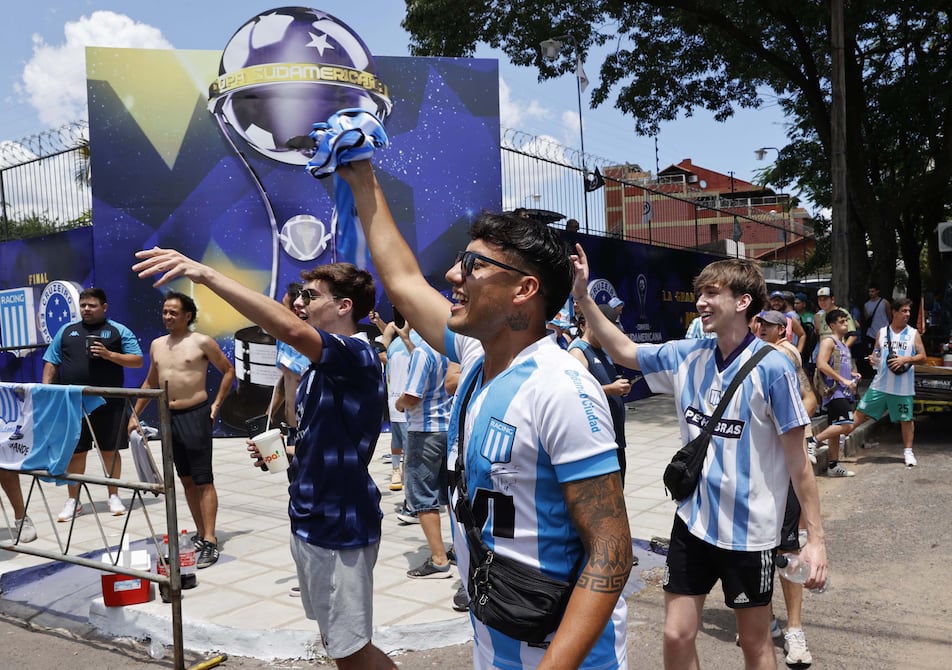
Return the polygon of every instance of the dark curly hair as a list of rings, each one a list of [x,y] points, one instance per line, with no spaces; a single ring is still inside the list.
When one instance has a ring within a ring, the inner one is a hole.
[[[544,299],[545,317],[548,321],[555,317],[568,298],[572,286],[574,271],[567,248],[557,231],[538,221],[511,215],[483,211],[472,225],[469,234],[472,239],[485,241],[499,247],[506,257],[507,262],[538,278],[540,283],[540,292]]]

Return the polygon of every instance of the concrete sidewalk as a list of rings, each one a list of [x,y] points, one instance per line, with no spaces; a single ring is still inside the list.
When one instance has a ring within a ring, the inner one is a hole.
[[[218,535],[222,553],[218,564],[198,572],[198,588],[183,592],[184,646],[193,651],[216,651],[262,659],[313,658],[322,654],[315,622],[306,620],[300,600],[288,594],[297,581],[289,546],[286,480],[283,474],[272,475],[253,468],[242,439],[215,439],[216,485],[219,497]],[[412,580],[405,573],[429,556],[420,526],[400,524],[394,515],[403,502],[403,492],[389,492],[390,465],[380,458],[389,451],[389,434],[382,434],[370,472],[382,490],[383,537],[375,573],[375,643],[385,651],[418,650],[463,643],[472,637],[468,617],[453,610],[451,600],[460,583],[455,571],[452,579]],[[85,567],[50,563],[40,558],[0,550],[0,569],[5,607],[16,601],[47,627],[93,627],[106,634],[171,643],[171,608],[159,599],[155,585],[150,603],[116,608],[103,606],[98,572]],[[631,404],[626,428],[628,467],[625,491],[633,538],[641,540],[636,547],[642,569],[660,563],[644,549],[652,536],[669,536],[674,507],[660,482],[663,470],[680,441],[672,400],[667,396],[657,396]],[[35,522],[40,538],[29,547],[57,548],[55,532],[64,541],[70,524],[54,522],[66,496],[64,488],[43,484],[45,499],[35,490],[28,512]],[[87,502],[84,513],[75,520],[69,552],[103,550],[100,532]],[[117,545],[126,517],[109,516],[103,494],[94,507],[110,544]],[[142,509],[131,509],[128,528],[134,542],[150,536]],[[164,524],[164,502],[152,496],[145,502],[153,523]],[[195,529],[178,486],[179,528]],[[131,458],[124,452],[125,473],[133,472]],[[450,543],[448,521],[444,516],[444,538]],[[629,589],[636,588],[639,571],[636,567]],[[150,443],[158,461],[159,443]],[[30,480],[23,478],[25,495]]]

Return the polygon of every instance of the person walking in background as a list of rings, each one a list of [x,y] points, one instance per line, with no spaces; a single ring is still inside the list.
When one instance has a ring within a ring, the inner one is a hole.
[[[407,443],[405,451],[405,488],[407,505],[421,526],[431,554],[420,566],[407,571],[407,576],[417,579],[450,578],[451,566],[443,540],[440,516],[442,508],[448,504],[446,474],[447,432],[453,397],[445,388],[448,369],[452,365],[446,357],[438,353],[424,341],[419,341],[411,354],[409,371],[404,390],[396,404],[398,410],[405,411],[407,416]]]
[[[79,292],[80,321],[64,325],[55,335],[43,357],[42,384],[54,383],[104,387],[124,387],[124,368],[138,368],[143,366],[142,352],[135,335],[123,325],[107,318],[108,303],[105,292],[101,288],[91,287]],[[84,474],[86,467],[86,456],[92,447],[94,439],[102,459],[106,476],[117,479],[121,478],[121,458],[118,450],[128,446],[124,429],[126,414],[125,400],[121,398],[105,398],[105,404],[90,413],[88,422],[83,420],[79,442],[67,468],[68,474]],[[78,500],[79,484],[68,484],[68,497],[56,521],[65,522],[83,513],[82,503]],[[112,515],[123,515],[127,509],[118,494],[118,486],[108,486],[108,509]]]
[[[198,310],[191,296],[169,290],[162,305],[162,321],[169,334],[155,339],[150,346],[150,366],[142,389],[167,389],[171,428],[172,455],[197,532],[193,539],[197,555],[196,564],[201,570],[218,562],[220,552],[216,528],[218,508],[218,495],[214,485],[212,437],[214,424],[224,399],[231,390],[235,377],[234,368],[214,339],[193,330]],[[208,365],[214,366],[222,376],[215,398],[210,402],[206,388]],[[133,415],[128,421],[128,433],[140,429],[138,417],[152,399],[141,396],[136,402]]]
[[[407,439],[407,421],[406,412],[397,408],[396,404],[406,386],[412,352],[416,346],[411,335],[411,329],[405,320],[396,312],[394,321],[385,324],[377,312],[371,312],[371,319],[382,333],[382,343],[386,350],[386,359],[385,374],[391,434],[391,464],[392,470],[389,491],[401,491],[404,487],[404,467],[403,460]],[[410,509],[404,504],[403,513],[410,515]],[[396,320],[401,321],[398,327]]]
[[[892,321],[892,309],[889,301],[880,295],[879,287],[872,283],[868,288],[868,299],[863,306],[859,341],[862,345],[856,352],[854,358],[864,378],[870,378],[874,375],[874,371],[868,361],[868,356],[873,353],[877,334]]]
[[[789,581],[781,575],[780,581],[787,613],[787,632],[782,631],[771,609],[771,638],[784,637],[785,660],[788,665],[803,667],[812,664],[812,655],[807,645],[802,625],[802,603],[803,585]],[[799,394],[807,413],[810,417],[816,407],[816,401],[811,384],[804,371],[799,350],[783,337],[787,323],[785,315],[772,309],[756,317],[760,322],[760,338],[769,343],[783,353],[794,366],[799,384]],[[776,552],[799,554],[801,548],[800,515],[800,505],[791,483],[788,488],[780,542]],[[811,463],[816,464],[815,454],[808,446],[807,453]],[[806,536],[805,529],[801,535]],[[806,430],[811,429],[808,423]]]
[[[913,407],[915,391],[914,365],[926,362],[925,350],[920,333],[909,324],[911,313],[911,302],[907,297],[892,301],[892,323],[879,331],[870,361],[876,372],[869,388],[860,401],[854,414],[853,429],[863,424],[868,417],[879,420],[888,409],[891,421],[900,422],[904,462],[907,467],[915,467],[918,463],[913,451],[914,433],[914,422]]]
[[[623,483],[626,470],[626,441],[625,432],[626,410],[624,398],[631,390],[631,382],[619,373],[610,357],[602,348],[596,336],[585,327],[586,322],[583,316],[579,316],[577,320],[580,328],[580,336],[572,342],[568,350],[595,378],[600,384],[608,399],[618,451],[620,473]],[[618,314],[608,305],[603,304],[598,307],[609,320],[614,320]]]
[[[776,656],[770,641],[770,605],[773,594],[773,550],[779,545],[789,483],[802,504],[802,518],[809,538],[802,552],[812,571],[804,586],[815,589],[826,582],[827,560],[817,487],[804,445],[804,426],[810,422],[800,397],[794,366],[782,355],[766,355],[744,379],[712,435],[696,491],[677,505],[663,582],[665,593],[664,664],[668,670],[697,668],[700,664],[695,643],[706,596],[720,579],[726,605],[733,610],[747,670],[776,669]],[[717,339],[670,341],[660,345],[636,344],[612,326],[588,295],[589,267],[582,245],[576,245],[574,295],[590,327],[616,363],[642,372],[652,392],[674,394],[683,444],[697,438],[720,402],[721,395],[745,363],[762,347],[771,346],[755,338],[748,327],[766,300],[766,287],[759,265],[745,259],[720,260],[707,266],[694,281],[697,306],[705,332],[716,332]]]
[[[566,304],[573,272],[559,233],[536,221],[489,213],[480,214],[470,231],[471,240],[445,275],[454,290],[452,303],[428,283],[396,225],[369,161],[356,161],[336,171],[351,187],[372,258],[389,297],[432,347],[463,366],[449,430],[454,440],[447,457],[455,477],[457,455],[462,459],[465,494],[475,516],[474,531],[493,552],[574,586],[560,623],[541,645],[523,642],[486,625],[471,612],[475,636],[474,667],[532,668],[543,665],[577,668],[626,668],[626,604],[621,592],[632,565],[631,540],[608,404],[597,383],[574,358],[560,349],[546,333],[544,324]],[[464,525],[454,513],[454,536],[460,576],[471,587],[471,554]],[[458,485],[452,490],[454,510],[463,492]]]
[[[815,436],[813,448],[818,449],[828,442],[828,462],[827,475],[837,477],[853,477],[855,473],[839,464],[840,450],[840,437],[851,433],[854,419],[853,404],[857,396],[857,385],[861,375],[856,371],[850,351],[844,341],[849,328],[849,316],[843,309],[833,309],[824,316],[831,330],[831,335],[822,339],[817,359],[817,371],[822,377],[818,390],[822,398],[822,403],[827,412],[828,426]]]

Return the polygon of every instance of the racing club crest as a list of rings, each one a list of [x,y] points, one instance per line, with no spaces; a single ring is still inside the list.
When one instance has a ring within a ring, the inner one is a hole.
[[[74,282],[56,281],[48,283],[41,295],[37,317],[41,335],[44,343],[50,343],[53,337],[63,325],[79,320],[79,298],[80,286]]]

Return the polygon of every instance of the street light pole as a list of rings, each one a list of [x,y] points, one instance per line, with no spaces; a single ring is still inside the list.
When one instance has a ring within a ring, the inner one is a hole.
[[[788,207],[783,198],[783,178],[779,168],[780,150],[775,147],[762,147],[754,151],[757,160],[763,160],[767,151],[771,150],[777,152],[777,171],[778,187],[779,193],[777,194],[778,204],[781,208],[781,224],[783,228],[782,237],[785,253],[785,279],[789,279],[789,250],[788,225],[792,228],[790,222],[792,215],[788,218]]]
[[[581,53],[577,43],[571,36],[564,35],[543,40],[540,44],[542,55],[546,60],[553,61],[557,59],[565,45],[563,40],[569,41],[575,50],[577,65],[576,74],[578,113],[582,170],[582,185],[584,208],[585,233],[589,234],[589,216],[587,199],[588,195],[587,183],[588,175],[584,143],[584,135],[582,109],[582,70]]]

